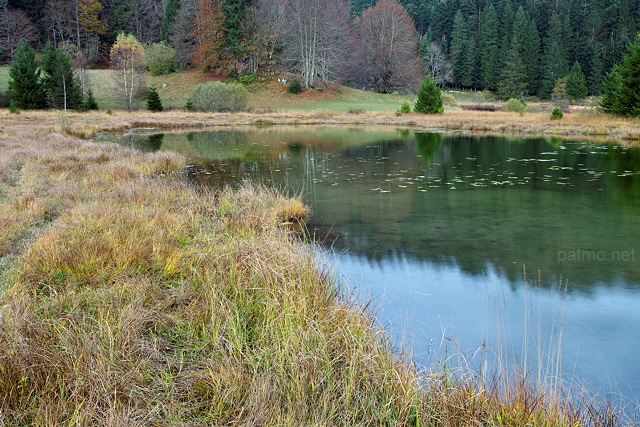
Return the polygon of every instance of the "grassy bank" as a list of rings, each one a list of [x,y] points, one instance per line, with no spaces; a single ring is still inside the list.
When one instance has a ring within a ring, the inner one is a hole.
[[[525,374],[508,374],[481,382],[473,372],[436,368],[423,374],[391,350],[385,332],[379,329],[368,312],[342,295],[330,272],[320,266],[283,223],[294,221],[307,213],[299,201],[256,186],[218,192],[191,186],[182,177],[183,159],[170,153],[145,154],[116,146],[96,144],[63,134],[65,130],[89,116],[96,126],[116,129],[133,120],[130,115],[59,116],[51,112],[0,116],[0,283],[2,298],[0,329],[0,422],[7,425],[214,425],[237,423],[256,425],[530,425],[543,426],[618,425],[614,414],[590,401],[573,402],[559,388],[531,382]],[[255,116],[197,115],[132,115],[141,123],[165,120],[178,126],[198,122],[255,120]]]

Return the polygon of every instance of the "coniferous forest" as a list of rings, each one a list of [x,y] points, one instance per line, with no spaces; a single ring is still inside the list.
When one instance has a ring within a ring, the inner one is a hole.
[[[358,88],[388,93],[395,91],[415,93],[424,75],[432,75],[440,87],[481,90],[490,90],[503,99],[526,96],[548,99],[560,89],[573,99],[602,93],[605,76],[621,61],[640,26],[640,0],[398,0],[353,0],[349,2],[336,0],[0,0],[0,62],[9,63],[23,40],[42,51],[47,43],[68,53],[76,66],[109,66],[109,51],[119,33],[131,34],[144,45],[148,58],[163,55],[172,64],[161,67],[159,73],[192,67],[224,76],[237,77],[282,71],[298,73],[306,86],[314,86],[319,81],[341,82]]]

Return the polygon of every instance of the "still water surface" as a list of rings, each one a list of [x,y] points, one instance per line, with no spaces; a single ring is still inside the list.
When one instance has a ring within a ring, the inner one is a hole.
[[[181,134],[129,135],[119,141],[147,150],[172,150],[184,154],[194,166],[193,178],[217,186],[251,179],[301,194],[314,211],[308,229],[323,243],[336,270],[347,279],[348,287],[362,298],[373,299],[380,322],[393,332],[395,343],[411,348],[416,362],[424,365],[452,354],[459,354],[477,369],[500,347],[503,354],[532,372],[562,373],[585,379],[602,393],[618,391],[631,398],[640,398],[640,149],[560,139],[513,138],[418,132],[409,130],[348,128],[271,127],[267,128],[224,129]]]

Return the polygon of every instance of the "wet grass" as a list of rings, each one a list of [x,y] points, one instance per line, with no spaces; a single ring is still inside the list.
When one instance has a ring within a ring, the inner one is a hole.
[[[218,192],[192,186],[183,179],[184,160],[180,156],[164,152],[145,154],[113,145],[88,142],[63,133],[76,120],[91,116],[97,128],[117,128],[131,122],[129,115],[68,116],[71,123],[47,113],[26,113],[16,116],[1,115],[0,206],[0,288],[3,292],[0,325],[0,418],[6,425],[216,425],[237,423],[255,425],[524,425],[563,426],[624,424],[616,410],[585,399],[576,402],[561,391],[561,384],[551,389],[517,369],[484,381],[471,370],[458,370],[444,364],[426,373],[416,371],[409,359],[395,353],[369,311],[342,293],[338,282],[290,230],[287,223],[298,221],[309,213],[298,200],[258,186],[247,185]],[[165,116],[183,125],[230,116]],[[143,124],[146,116],[133,116]]]

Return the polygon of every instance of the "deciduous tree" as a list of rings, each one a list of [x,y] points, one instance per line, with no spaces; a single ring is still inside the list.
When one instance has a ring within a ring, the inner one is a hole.
[[[436,81],[439,86],[442,87],[451,82],[453,77],[451,66],[441,48],[439,43],[435,42],[431,42],[425,52],[424,59],[426,66],[426,75],[431,75]]]
[[[16,53],[19,47],[22,42],[32,43],[38,40],[39,36],[37,29],[31,22],[27,15],[20,10],[8,7],[6,1],[0,0],[0,61],[10,60]]]
[[[350,40],[349,7],[343,0],[310,0],[304,1],[288,0],[287,6],[288,24],[289,30],[286,34],[285,54],[287,65],[293,70],[300,72],[303,76],[304,82],[307,87],[314,86],[316,79],[327,81],[335,78],[342,72]]]
[[[226,68],[224,63],[223,52],[224,31],[223,30],[224,16],[222,12],[222,0],[197,0],[197,13],[195,17],[194,30],[195,47],[194,52],[194,65],[203,70],[214,72],[221,72]]]
[[[379,92],[388,93],[398,89],[404,90],[417,87],[422,73],[419,59],[417,55],[418,40],[413,20],[399,3],[394,0],[381,0],[375,6],[364,11],[362,15],[355,22],[358,31],[358,35],[362,42],[362,53],[359,60],[359,68],[356,81]]]
[[[110,58],[122,98],[128,110],[131,111],[133,102],[140,94],[143,88],[143,74],[145,70],[145,56],[143,47],[133,35],[129,35],[119,34],[110,51]]]

